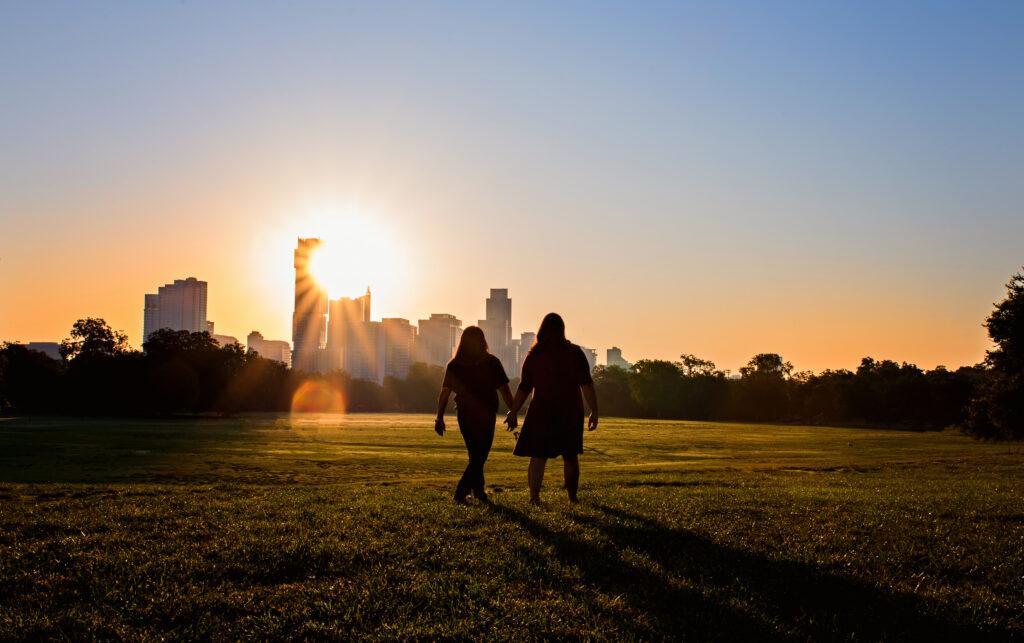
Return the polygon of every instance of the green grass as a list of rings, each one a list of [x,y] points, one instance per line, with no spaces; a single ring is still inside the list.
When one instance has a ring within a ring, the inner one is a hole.
[[[449,496],[466,458],[457,429],[438,439],[425,415],[358,415],[187,421],[0,419],[0,638],[102,638],[457,637],[492,638],[585,637],[646,639],[827,638],[831,639],[1024,637],[1024,455],[1005,446],[973,442],[957,434],[804,427],[609,420],[587,438],[580,506],[569,507],[559,490],[560,463],[549,467],[544,508],[529,507],[525,490],[525,461],[511,456],[512,437],[500,431],[487,472],[494,508],[452,506]]]

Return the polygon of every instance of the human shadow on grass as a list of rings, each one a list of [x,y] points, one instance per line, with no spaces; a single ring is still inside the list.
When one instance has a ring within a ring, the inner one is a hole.
[[[560,562],[576,569],[587,586],[614,600],[621,600],[630,609],[629,613],[607,615],[620,624],[621,631],[604,633],[611,637],[625,637],[644,640],[670,638],[682,635],[693,636],[700,640],[736,637],[765,639],[774,637],[760,623],[746,614],[720,602],[711,600],[695,589],[671,582],[658,572],[623,561],[618,543],[604,544],[577,538],[570,534],[554,531],[529,515],[509,506],[494,504],[493,511],[517,524],[535,539],[553,547]],[[592,603],[592,609],[615,609]],[[589,600],[589,597],[574,596],[574,600]]]
[[[1005,630],[985,630],[966,613],[942,608],[912,594],[886,591],[859,580],[841,577],[806,563],[776,560],[733,547],[722,545],[691,531],[667,527],[654,520],[619,509],[596,504],[607,520],[578,513],[573,519],[601,531],[606,541],[587,540],[549,528],[529,515],[508,506],[493,505],[496,512],[521,526],[532,537],[554,548],[558,561],[576,569],[586,584],[605,595],[621,599],[633,613],[609,615],[622,624],[622,631],[607,633],[644,639],[688,637],[699,639],[864,639],[1003,640],[1013,635]],[[649,567],[632,564],[621,554],[628,549],[654,563]]]
[[[602,555],[614,555],[628,548],[649,558],[668,573],[709,588],[712,594],[746,602],[760,616],[761,634],[814,639],[916,639],[949,640],[1005,639],[1012,635],[1007,630],[985,630],[965,612],[952,611],[913,594],[882,590],[868,583],[836,575],[814,565],[794,561],[776,560],[738,548],[723,545],[689,530],[668,527],[650,518],[602,504],[594,504],[610,521],[579,515],[576,519],[600,530],[611,542]],[[656,592],[656,608],[670,613],[675,608],[673,597]],[[735,620],[719,621],[719,634],[742,635]],[[718,621],[718,613],[710,613],[705,618]]]

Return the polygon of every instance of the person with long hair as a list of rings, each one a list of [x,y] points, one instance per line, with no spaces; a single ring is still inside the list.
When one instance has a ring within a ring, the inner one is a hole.
[[[576,503],[580,474],[579,455],[583,453],[584,397],[590,410],[588,430],[594,431],[598,425],[598,406],[589,363],[581,348],[566,339],[564,320],[557,314],[549,313],[542,321],[535,340],[523,364],[521,381],[506,419],[510,431],[518,424],[518,413],[532,392],[533,399],[527,411],[522,430],[514,450],[516,456],[529,457],[528,480],[531,504],[540,505],[540,492],[547,459],[563,457],[564,486],[571,503]]]
[[[455,490],[454,501],[459,504],[466,504],[470,492],[481,502],[489,502],[485,489],[484,466],[492,446],[494,438],[499,390],[507,406],[511,405],[512,397],[508,378],[499,359],[489,352],[484,332],[478,327],[470,326],[464,330],[454,357],[447,365],[438,402],[435,432],[442,436],[445,432],[444,414],[451,394],[454,390],[459,428],[468,452],[469,462]]]

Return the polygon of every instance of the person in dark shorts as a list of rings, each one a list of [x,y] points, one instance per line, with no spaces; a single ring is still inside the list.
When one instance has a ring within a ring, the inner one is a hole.
[[[527,411],[522,430],[514,450],[515,456],[530,457],[528,477],[531,504],[540,504],[540,491],[547,459],[561,456],[563,460],[565,485],[570,502],[576,503],[580,472],[578,456],[583,453],[584,397],[590,410],[588,430],[596,430],[598,423],[598,406],[589,364],[581,348],[566,339],[564,321],[556,313],[549,313],[542,321],[536,340],[523,364],[521,382],[506,418],[509,430],[515,429],[518,413],[532,391],[533,399]]]
[[[479,327],[469,326],[463,332],[455,356],[447,365],[438,402],[435,432],[443,437],[445,430],[444,414],[450,395],[454,392],[459,427],[469,455],[469,462],[456,488],[454,497],[455,503],[466,504],[466,497],[471,493],[482,502],[488,502],[483,469],[494,439],[499,390],[507,406],[511,405],[512,397],[508,378],[499,359],[488,352],[488,347],[484,333]]]

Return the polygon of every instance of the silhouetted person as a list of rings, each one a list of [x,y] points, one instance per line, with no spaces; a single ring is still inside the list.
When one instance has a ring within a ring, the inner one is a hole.
[[[539,495],[547,459],[562,456],[564,464],[565,489],[571,502],[576,503],[580,471],[578,457],[583,451],[584,410],[581,389],[591,411],[588,428],[595,431],[598,424],[598,407],[588,360],[580,347],[566,340],[564,320],[556,313],[549,313],[544,318],[538,331],[535,344],[530,350],[523,365],[521,382],[506,419],[510,430],[516,426],[518,412],[533,391],[533,398],[524,421],[524,425],[514,450],[515,455],[531,458],[528,477],[531,504],[540,504]]]
[[[484,466],[493,442],[498,404],[497,391],[500,391],[506,405],[511,405],[512,397],[508,384],[509,380],[498,358],[488,352],[488,347],[483,331],[475,326],[469,326],[463,332],[455,356],[447,366],[439,397],[435,430],[440,436],[445,432],[444,414],[450,394],[454,391],[458,422],[469,456],[469,462],[456,488],[454,501],[464,505],[470,492],[482,502],[489,502],[484,487]]]

